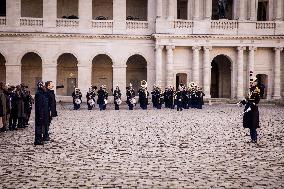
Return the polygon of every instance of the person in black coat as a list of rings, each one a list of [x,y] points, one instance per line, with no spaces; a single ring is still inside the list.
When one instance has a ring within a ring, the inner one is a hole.
[[[204,92],[203,92],[201,87],[198,87],[197,90],[197,109],[202,109],[202,107],[204,104],[203,97],[205,96]]]
[[[153,90],[151,91],[152,99],[153,108],[157,108],[157,88],[155,84],[153,87]]]
[[[241,105],[245,105],[243,117],[243,127],[245,128],[249,128],[250,132],[251,140],[252,143],[257,143],[257,128],[260,128],[259,123],[259,112],[257,104],[259,103],[260,99],[260,90],[256,85],[257,78],[252,78],[250,84],[251,82],[251,87],[250,87],[248,96],[247,96],[246,100],[241,101],[239,104]]]
[[[82,99],[82,94],[80,90],[81,89],[75,88],[75,90],[72,94],[73,100],[74,110],[78,110],[80,109],[80,105],[82,102],[81,97]]]
[[[45,81],[46,94],[45,92],[46,97],[48,100],[48,110],[49,114],[48,123],[44,129],[43,140],[47,142],[48,141],[52,141],[49,136],[49,130],[51,122],[53,118],[58,116],[57,114],[56,105],[56,101],[54,92],[53,87],[54,89],[54,85],[52,81],[47,81],[46,83]]]
[[[25,108],[26,116],[25,121],[25,125],[29,125],[29,121],[32,109],[32,106],[34,102],[34,100],[30,93],[30,91],[25,91],[26,95],[25,102],[25,106],[24,104]]]
[[[16,99],[15,86],[10,86],[10,88],[8,90],[10,100],[11,112],[9,120],[9,129],[12,130],[17,130],[17,119],[18,121],[17,110]]]
[[[140,88],[138,92],[139,98],[140,107],[144,110],[147,110],[148,100],[149,92],[147,90],[146,84],[144,84],[145,82],[143,84],[143,80],[141,83],[142,83]]]
[[[176,103],[177,107],[177,111],[182,111],[183,109],[183,103],[184,93],[184,89],[183,85],[179,85],[178,91],[176,91],[175,98]]]
[[[106,90],[106,86],[104,85],[102,85],[98,91],[98,98],[97,102],[99,105],[100,110],[103,111],[101,110],[106,110],[107,101],[108,97],[108,92]]]
[[[41,81],[37,83],[37,87],[38,87],[37,91],[35,95],[35,138],[34,145],[42,145],[44,144],[43,139],[43,133],[44,129],[47,125],[49,121],[49,116],[48,99],[46,96],[45,86],[43,82]]]
[[[136,103],[135,96],[135,92],[131,83],[130,83],[129,87],[125,90],[127,91],[126,93],[127,99],[126,103],[127,102],[129,109],[129,110],[133,110],[134,106]]]
[[[118,86],[116,86],[116,88],[113,93],[114,98],[115,110],[119,110],[119,106],[121,103],[121,92]]]
[[[27,127],[25,125],[25,120],[27,116],[26,113],[27,109],[25,109],[25,104],[26,94],[23,90],[23,86],[25,85],[21,84],[23,85],[18,85],[16,88],[16,93],[15,98],[17,109],[18,126],[18,128],[23,128]]]

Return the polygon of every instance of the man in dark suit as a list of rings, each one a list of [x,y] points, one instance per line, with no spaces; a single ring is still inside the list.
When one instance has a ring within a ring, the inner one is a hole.
[[[45,128],[46,128],[49,121],[49,117],[48,100],[45,93],[46,93],[46,89],[44,83],[41,81],[37,83],[37,87],[38,87],[37,91],[35,95],[35,138],[34,145],[42,145],[44,144],[43,139],[43,132]]]

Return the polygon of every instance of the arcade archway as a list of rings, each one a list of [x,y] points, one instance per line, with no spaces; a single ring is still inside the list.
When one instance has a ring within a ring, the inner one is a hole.
[[[213,60],[211,64],[211,89],[210,93],[212,98],[231,98],[231,66],[232,64],[230,60],[227,56],[223,55],[217,55]]]

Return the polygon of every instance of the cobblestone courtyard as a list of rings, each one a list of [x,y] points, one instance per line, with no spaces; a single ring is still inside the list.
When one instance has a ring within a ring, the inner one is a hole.
[[[243,108],[232,105],[221,105],[205,106],[203,110],[185,110],[181,112],[174,110],[153,110],[143,111],[138,109],[133,111],[124,110],[114,111],[112,106],[107,111],[101,112],[97,110],[89,111],[85,107],[78,111],[73,111],[71,105],[58,105],[59,117],[53,121],[51,128],[51,137],[56,141],[41,146],[33,147],[34,133],[33,117],[29,128],[0,134],[0,188],[137,188],[258,188],[284,188],[284,107],[265,105],[260,106],[261,129],[259,129],[259,144],[246,143],[249,141],[248,131],[242,128],[242,119],[238,115],[242,113]]]

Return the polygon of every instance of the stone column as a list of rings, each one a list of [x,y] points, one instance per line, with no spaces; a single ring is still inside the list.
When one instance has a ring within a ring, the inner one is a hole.
[[[86,94],[86,93],[90,87],[91,86],[91,82],[92,78],[91,79],[92,69],[92,65],[90,64],[85,65],[81,64],[78,64],[78,87],[81,91],[83,95],[84,98]]]
[[[21,82],[21,64],[8,64],[4,65],[6,66],[6,83],[8,83],[12,85],[16,85],[15,86],[20,84]]]
[[[252,46],[250,46],[249,49],[249,56],[248,69],[247,74],[248,72],[248,80],[250,77],[250,71],[254,72],[253,73],[254,74],[255,74],[254,71],[255,57],[255,52],[257,49],[256,47]],[[249,79],[247,82],[247,88],[251,87],[250,86]]]
[[[160,45],[156,45],[155,49],[156,51],[155,50],[156,54],[155,52],[156,58],[156,79],[155,83],[161,86],[162,82],[162,51],[164,47],[165,46]]]
[[[56,86],[57,84],[57,64],[44,64],[43,62],[42,67],[42,79],[44,82],[48,81],[52,81]],[[54,92],[56,93],[56,88],[54,88]]]
[[[245,20],[245,14],[244,16],[245,12],[245,1],[243,0],[239,0],[239,20]]]
[[[113,0],[113,19],[114,23],[113,24],[113,28],[114,34],[125,34],[126,26],[126,0]]]
[[[280,54],[283,49],[284,48],[276,47],[278,48],[274,48],[275,53],[274,66],[273,71],[274,69],[274,76],[273,93],[273,99],[280,99],[281,97],[281,79],[280,62]]]
[[[43,0],[43,23],[44,27],[56,27],[57,11],[57,0]]]
[[[21,0],[6,0],[6,18],[7,26],[18,27],[20,26],[21,8]]]
[[[91,27],[92,13],[92,0],[79,0],[79,22],[80,20],[79,26],[82,28],[89,28]]]
[[[248,1],[250,2],[250,16],[249,16],[251,21],[255,21],[256,19],[256,0],[252,0]]]
[[[199,52],[201,48],[200,46],[194,46],[193,48],[192,46],[193,54],[193,64],[192,68],[193,74],[192,72],[193,76],[193,82],[197,82],[195,83],[200,86],[201,82],[200,84],[200,67],[199,56]]]
[[[281,14],[282,14],[281,10],[283,6],[281,3],[282,0],[276,0],[275,4],[276,2],[275,9],[276,7],[275,16],[275,20],[279,20],[280,22],[281,18]]]
[[[116,85],[118,85],[121,91],[123,101],[124,100],[126,99],[126,85],[127,87],[126,78],[126,70],[127,66],[125,65],[115,65],[114,63],[113,68],[113,87],[114,89]]]
[[[244,90],[243,79],[244,61],[243,52],[245,49],[246,48],[242,46],[238,46],[240,47],[237,47],[238,52],[237,61],[237,66],[238,64],[237,69],[237,98],[239,99],[243,99],[244,97]]]
[[[200,13],[199,15],[200,12],[200,0],[194,0],[194,13],[193,18],[194,20],[198,20],[199,18]]]
[[[169,86],[169,85],[174,86],[174,80],[173,82],[174,78],[173,71],[174,58],[173,51],[175,48],[174,46],[170,45],[168,46],[166,46],[167,54],[167,62],[166,69],[167,67],[166,71],[167,70],[166,76],[167,75],[166,81],[166,85]]]
[[[168,20],[174,20],[175,18],[176,12],[175,8],[176,10],[176,6],[177,0],[169,0],[168,3]]]
[[[204,52],[203,63],[203,90],[205,94],[205,98],[211,98],[210,92],[211,82],[211,69],[210,54],[210,50],[212,50],[212,47],[210,46],[205,46],[207,47],[203,47]]]
[[[206,0],[205,4],[206,2],[205,7],[206,5],[205,10],[205,19],[210,20],[212,15],[212,0]]]
[[[163,9],[162,4],[162,0],[156,0],[156,12],[157,16],[156,14],[157,18],[161,18],[162,16],[162,11]]]

